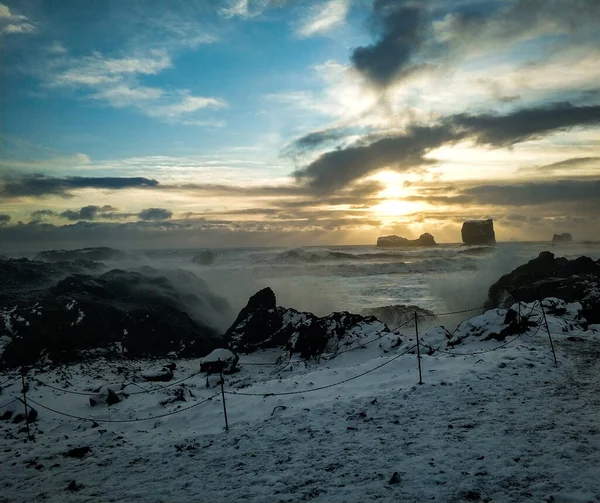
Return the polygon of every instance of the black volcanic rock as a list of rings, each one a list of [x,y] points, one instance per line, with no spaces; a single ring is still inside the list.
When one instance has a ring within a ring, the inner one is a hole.
[[[468,245],[492,245],[496,244],[494,228],[492,219],[485,220],[472,220],[464,222],[461,230],[462,242]]]
[[[223,336],[234,351],[251,352],[258,349],[273,348],[283,348],[291,352],[299,353],[302,358],[309,358],[322,354],[331,342],[338,343],[348,338],[359,338],[368,325],[378,324],[382,332],[389,332],[388,328],[374,317],[366,317],[346,312],[336,312],[324,317],[318,317],[311,313],[297,311],[293,309],[276,306],[276,298],[271,288],[265,288],[250,298],[247,306],[242,309],[236,320]]]
[[[379,237],[377,241],[377,247],[408,247],[431,246],[437,245],[432,235],[428,233],[423,233],[418,239],[412,240],[402,237],[394,235]]]
[[[503,305],[507,307],[516,301],[531,302],[549,297],[555,297],[568,302],[580,302],[583,307],[582,314],[589,323],[600,323],[600,261],[596,262],[590,258],[583,256],[573,260],[569,260],[565,258],[555,258],[554,254],[548,251],[540,252],[538,257],[518,267],[510,273],[503,276],[489,288],[487,306],[492,307]]]
[[[40,252],[35,256],[34,260],[39,261],[55,262],[62,261],[84,260],[97,261],[107,261],[121,260],[126,258],[126,254],[122,251],[106,247],[89,247],[91,248],[86,248],[71,250],[49,250]]]
[[[553,243],[557,243],[572,242],[572,235],[569,233],[564,233],[560,234],[554,234],[552,240]]]
[[[43,354],[55,362],[80,360],[88,356],[110,354],[127,357],[158,357],[173,352],[180,356],[203,356],[221,345],[217,330],[210,323],[204,313],[226,309],[228,305],[225,301],[211,294],[203,281],[187,271],[157,271],[151,268],[143,268],[139,271],[112,270],[101,274],[86,273],[77,265],[78,271],[65,277],[66,264],[76,267],[74,263],[46,264],[37,262],[12,260],[0,263],[0,288],[2,292],[6,286],[11,295],[0,295],[0,337],[6,336],[9,340],[0,356],[0,368],[35,363]],[[35,271],[42,272],[43,280],[35,278]],[[30,281],[36,284],[33,290],[29,288]]]

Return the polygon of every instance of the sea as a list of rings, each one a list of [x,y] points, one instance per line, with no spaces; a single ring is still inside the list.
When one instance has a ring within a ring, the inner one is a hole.
[[[249,248],[205,249],[141,250],[135,252],[135,265],[143,264],[161,268],[179,268],[191,271],[206,281],[211,291],[229,301],[233,317],[247,302],[249,297],[262,288],[269,287],[274,291],[279,305],[313,313],[320,316],[336,311],[348,311],[358,313],[365,309],[393,305],[416,305],[437,313],[470,309],[484,305],[489,287],[503,275],[545,251],[571,259],[584,255],[600,260],[600,243],[509,242],[490,246],[466,246],[462,244],[440,244],[434,247],[404,248],[379,248],[375,246],[342,246],[287,248]],[[200,257],[202,264],[194,263],[194,257]]]

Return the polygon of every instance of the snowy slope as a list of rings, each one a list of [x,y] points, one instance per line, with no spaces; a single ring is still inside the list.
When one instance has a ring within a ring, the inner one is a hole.
[[[413,329],[395,335],[320,361],[303,362],[272,349],[240,357],[241,372],[226,377],[225,385],[229,432],[225,432],[218,377],[198,374],[199,360],[178,361],[174,380],[189,378],[179,384],[142,382],[140,372],[163,363],[106,361],[29,372],[30,400],[75,416],[98,418],[98,424],[62,416],[36,406],[41,416],[33,427],[36,442],[28,441],[17,425],[0,420],[0,502],[24,501],[253,502],[476,501],[510,502],[531,501],[576,502],[600,501],[600,440],[598,378],[600,327],[582,325],[575,303],[553,310],[551,298],[544,302],[560,365],[555,368],[545,325],[533,324],[526,333],[512,341],[484,340],[489,332],[500,328],[503,314],[494,310],[462,323],[453,335],[440,328],[429,329],[421,335],[435,350],[431,356],[422,352],[423,384],[419,386]],[[104,384],[131,394],[114,406],[89,407],[88,396]],[[17,395],[21,384],[15,381],[2,387],[0,406]],[[70,448],[90,446],[91,451],[80,459],[63,456]],[[142,418],[175,413],[152,421],[117,423],[100,421]],[[531,310],[532,320],[541,322],[541,313],[535,305],[522,306]],[[79,395],[58,391],[41,383],[83,393]],[[448,345],[448,336],[461,338],[459,345]],[[0,376],[0,384],[13,377],[14,373]],[[389,483],[394,472],[398,473],[397,483]],[[183,395],[187,401],[167,402]],[[121,383],[137,382],[121,390]]]

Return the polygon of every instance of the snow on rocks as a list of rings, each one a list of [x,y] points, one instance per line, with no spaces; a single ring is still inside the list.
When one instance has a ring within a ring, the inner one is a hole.
[[[360,345],[375,334],[390,331],[387,327],[373,316],[366,317],[346,312],[338,312],[322,317],[318,317],[311,313],[276,306],[275,293],[269,288],[265,288],[250,298],[247,306],[242,309],[234,323],[225,334],[225,339],[234,350],[249,352],[259,349],[281,347],[292,353],[298,353],[303,358],[309,358],[332,352],[355,345]]]
[[[230,350],[225,348],[220,348],[212,351],[211,353],[200,360],[200,371],[205,372],[209,374],[222,372],[225,374],[230,374],[238,370],[236,366],[239,360],[238,356]]]
[[[167,382],[173,379],[174,374],[173,373],[176,367],[176,363],[170,363],[162,367],[148,370],[140,373],[141,377],[146,380],[149,381]]]

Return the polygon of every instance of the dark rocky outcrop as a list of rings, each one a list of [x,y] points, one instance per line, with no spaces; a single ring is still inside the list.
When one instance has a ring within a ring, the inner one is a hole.
[[[374,317],[366,317],[346,312],[336,312],[324,317],[318,317],[313,314],[277,306],[275,295],[270,288],[265,288],[250,298],[247,306],[242,309],[235,322],[226,332],[225,339],[234,350],[245,352],[268,348],[282,348],[306,358],[317,356],[324,352],[327,348],[351,338],[360,338],[369,324],[378,324],[382,332],[390,331]]]
[[[200,253],[196,255],[192,258],[192,263],[200,265],[212,265],[215,259],[215,253],[209,250],[205,250]]]
[[[91,407],[101,404],[105,403],[110,406],[120,402],[121,398],[114,390],[108,387],[104,387],[98,391],[97,391],[95,395],[89,397],[89,403]]]
[[[55,262],[62,261],[85,260],[96,261],[112,261],[126,259],[126,254],[122,251],[106,247],[91,247],[72,250],[49,250],[40,252],[35,256],[34,260],[39,261]]]
[[[492,245],[496,244],[494,228],[492,219],[485,220],[472,220],[464,222],[461,230],[462,242],[468,245]]]
[[[559,243],[572,242],[572,235],[569,233],[564,233],[560,234],[554,234],[552,240],[553,243]]]
[[[386,306],[364,309],[359,313],[364,316],[374,316],[389,327],[397,327],[406,323],[407,326],[414,326],[414,314],[416,311],[418,316],[426,317],[432,320],[435,316],[432,311],[413,305],[389,305],[391,306]]]
[[[63,456],[68,457],[76,458],[78,459],[82,459],[86,454],[91,453],[91,448],[88,446],[82,446],[84,447],[79,447],[73,448],[63,454]]]
[[[503,305],[507,307],[516,301],[531,302],[549,297],[555,297],[568,302],[580,302],[583,307],[582,314],[589,323],[600,323],[600,261],[596,262],[591,258],[583,256],[573,260],[569,260],[563,257],[555,258],[554,254],[548,251],[540,252],[538,257],[518,267],[510,273],[503,276],[490,287],[488,294],[488,307]]]
[[[433,236],[428,233],[423,233],[418,239],[412,240],[402,237],[394,235],[379,237],[377,241],[377,247],[409,247],[430,246],[434,246],[437,244]]]
[[[218,329],[214,328],[205,315],[209,311],[222,311],[228,308],[227,302],[211,294],[203,281],[192,273],[185,271],[158,271],[148,267],[135,271],[112,270],[98,275],[75,262],[52,264],[38,262],[9,260],[0,263],[0,337],[4,337],[4,351],[0,355],[0,369],[34,363],[44,355],[54,362],[75,361],[95,356],[109,355],[132,358],[141,357],[163,357],[172,352],[181,357],[202,356],[222,345]],[[77,271],[64,277],[67,271]]]
[[[15,399],[17,400],[8,399],[3,402],[0,402],[0,420],[13,420],[11,421],[16,424],[25,420],[25,408],[24,401],[20,398]],[[28,403],[27,410],[28,422],[31,423],[35,422],[38,417],[38,413],[36,409],[32,407]]]

